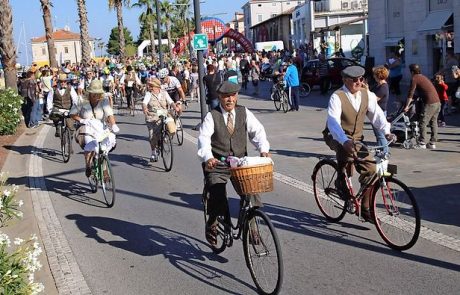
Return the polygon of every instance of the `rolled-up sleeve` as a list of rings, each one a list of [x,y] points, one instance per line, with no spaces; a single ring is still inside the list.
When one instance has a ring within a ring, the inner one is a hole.
[[[251,142],[258,150],[261,154],[262,152],[269,153],[270,145],[267,139],[266,133],[264,128],[260,121],[255,117],[253,113],[246,108],[247,125],[248,135]]]

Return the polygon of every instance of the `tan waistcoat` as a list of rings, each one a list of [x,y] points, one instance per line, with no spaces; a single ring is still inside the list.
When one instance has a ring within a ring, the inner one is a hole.
[[[162,109],[167,110],[168,106],[167,101],[165,97],[165,91],[161,90],[159,94],[157,95],[151,93],[151,98],[147,105],[148,114],[146,116],[146,122],[153,122],[159,120],[159,116],[156,113],[157,110]]]
[[[349,100],[347,96],[343,90],[337,90],[335,93],[338,95],[341,101],[342,108],[341,121],[341,126],[348,138],[352,139],[355,141],[361,141],[363,138],[364,123],[368,108],[368,104],[369,100],[367,90],[361,90],[361,103],[360,108],[358,112],[356,112]]]

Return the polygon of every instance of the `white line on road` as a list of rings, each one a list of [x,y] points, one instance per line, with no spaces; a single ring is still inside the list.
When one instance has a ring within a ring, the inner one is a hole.
[[[430,241],[436,244],[446,247],[455,251],[460,252],[460,239],[455,238],[442,233],[431,229],[422,225],[420,232],[420,237]],[[308,193],[313,195],[313,186],[305,182],[296,179],[278,172],[274,172],[274,178],[278,181],[300,190]],[[197,138],[194,137],[186,132],[184,132],[184,137],[192,143],[197,144]]]

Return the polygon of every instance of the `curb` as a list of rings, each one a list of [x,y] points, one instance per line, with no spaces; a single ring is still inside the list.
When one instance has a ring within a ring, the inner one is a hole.
[[[53,206],[43,177],[42,160],[39,147],[42,147],[46,139],[46,135],[52,127],[45,125],[40,131],[34,142],[32,152],[30,157],[29,174],[29,182],[34,213],[37,220],[40,235],[43,242],[45,251],[47,255],[51,272],[54,278],[59,294],[82,294],[89,295],[91,292],[82,274],[58,219]]]

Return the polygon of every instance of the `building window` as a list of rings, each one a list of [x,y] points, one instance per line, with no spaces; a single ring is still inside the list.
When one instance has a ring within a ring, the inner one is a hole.
[[[271,14],[271,16],[272,18],[277,16],[277,14],[275,13],[273,14]]]
[[[41,48],[42,54],[42,55],[46,55],[46,48],[44,47]]]
[[[69,53],[69,51],[68,47],[64,47],[64,53],[67,53],[65,54]]]
[[[262,22],[263,18],[263,15],[262,14],[258,14],[257,16],[258,22]]]
[[[277,4],[278,3],[274,2],[273,1],[272,6],[276,6]]]
[[[290,5],[290,2],[288,1],[287,0],[286,5]]]

